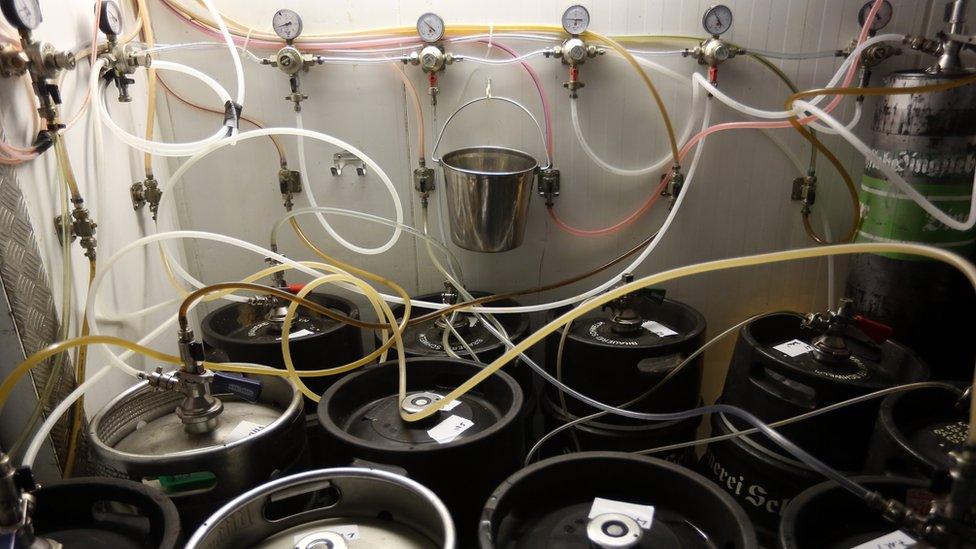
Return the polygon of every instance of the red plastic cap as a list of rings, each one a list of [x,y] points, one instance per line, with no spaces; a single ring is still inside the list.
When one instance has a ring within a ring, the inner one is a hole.
[[[855,315],[854,318],[857,327],[876,343],[882,343],[888,340],[893,334],[893,328],[887,325],[867,318],[862,315]]]
[[[290,284],[287,286],[287,290],[291,293],[296,294],[303,290],[305,286],[305,284],[297,283],[295,284]]]

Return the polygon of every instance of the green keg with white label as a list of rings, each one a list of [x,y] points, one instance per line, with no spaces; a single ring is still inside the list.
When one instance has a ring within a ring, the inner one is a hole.
[[[954,318],[974,309],[973,290],[952,267],[934,261],[900,254],[865,254],[853,258],[846,291],[859,311],[894,328],[896,338],[918,352],[932,366],[934,378],[955,378],[972,365],[973,347],[964,335],[973,329],[971,321],[960,321]],[[936,93],[889,95],[879,99],[873,122],[873,148],[881,162],[893,168],[917,191],[934,205],[957,220],[963,220],[968,216],[976,167],[976,86],[969,85]],[[976,249],[976,230],[958,231],[943,224],[926,212],[901,189],[886,178],[875,162],[867,162],[860,190],[862,222],[857,235],[857,242],[905,242],[929,244],[972,258]],[[893,73],[886,80],[885,87],[902,88],[939,84],[965,75],[931,74],[921,69]],[[951,310],[962,314],[947,314]]]

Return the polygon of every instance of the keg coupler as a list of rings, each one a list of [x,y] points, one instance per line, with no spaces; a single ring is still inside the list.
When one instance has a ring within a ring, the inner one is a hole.
[[[470,327],[469,319],[472,317],[467,314],[452,314],[450,320],[447,315],[440,316],[435,319],[435,325],[442,330],[448,329],[448,322],[457,331],[465,330]],[[453,305],[458,302],[459,296],[457,289],[450,282],[444,281],[444,290],[441,294],[441,301],[446,305]]]
[[[648,319],[652,318],[654,307],[664,302],[665,291],[660,289],[643,288],[615,299],[604,305],[602,309],[610,312],[613,332],[622,335],[630,335],[639,334],[643,328],[643,323]],[[626,284],[634,280],[634,275],[630,273],[623,273],[621,283]]]
[[[7,454],[0,452],[0,547],[21,547],[35,549],[58,549],[63,546],[55,541],[35,536],[32,520],[32,515],[37,503],[31,492],[37,488],[29,468],[15,468]]]
[[[217,427],[223,407],[221,400],[213,395],[214,391],[232,393],[250,402],[256,402],[260,395],[261,382],[243,377],[211,372],[203,367],[204,355],[203,344],[194,340],[192,329],[183,329],[180,334],[179,346],[180,356],[183,361],[183,369],[170,373],[163,373],[160,367],[154,372],[140,376],[147,380],[150,386],[163,390],[169,390],[182,393],[185,397],[176,408],[175,412],[182,422],[187,433],[196,434],[211,432]]]
[[[854,312],[853,300],[846,298],[842,298],[837,309],[808,314],[803,321],[804,326],[824,333],[812,341],[813,351],[816,358],[822,362],[835,363],[844,361],[851,357],[851,351],[847,344],[847,339],[851,337],[858,338],[858,332],[867,336],[877,345],[889,339],[893,330],[888,326],[872,320]]]

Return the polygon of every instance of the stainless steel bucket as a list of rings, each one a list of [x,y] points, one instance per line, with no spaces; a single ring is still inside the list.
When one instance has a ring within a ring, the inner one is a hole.
[[[465,148],[450,152],[438,159],[436,155],[437,147],[452,119],[466,107],[480,101],[499,101],[512,104],[523,110],[536,124],[545,141],[542,129],[535,117],[522,105],[508,98],[487,96],[474,99],[464,104],[448,118],[437,139],[431,158],[442,166],[447,196],[452,242],[459,247],[475,252],[501,252],[511,250],[521,245],[524,235],[528,209],[533,192],[533,181],[540,168],[535,158],[524,152],[509,148],[485,146]],[[547,164],[542,169],[549,168],[551,163],[547,154]]]

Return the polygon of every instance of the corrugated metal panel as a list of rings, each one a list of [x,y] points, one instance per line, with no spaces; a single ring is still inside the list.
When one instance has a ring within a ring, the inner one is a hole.
[[[26,204],[12,167],[0,167],[0,278],[20,345],[16,351],[8,348],[4,355],[12,362],[16,356],[19,361],[56,341],[59,326],[57,313],[46,273],[28,216]],[[70,359],[66,356],[58,376],[54,381],[52,404],[46,407],[43,414],[46,418],[55,405],[66,397],[75,388]],[[32,370],[28,377],[32,387],[33,404],[54,372],[52,358]],[[50,436],[58,463],[62,468],[67,446],[68,415],[56,424]],[[79,455],[87,456],[87,444],[83,439]],[[11,371],[17,363],[1,364],[4,371]]]

